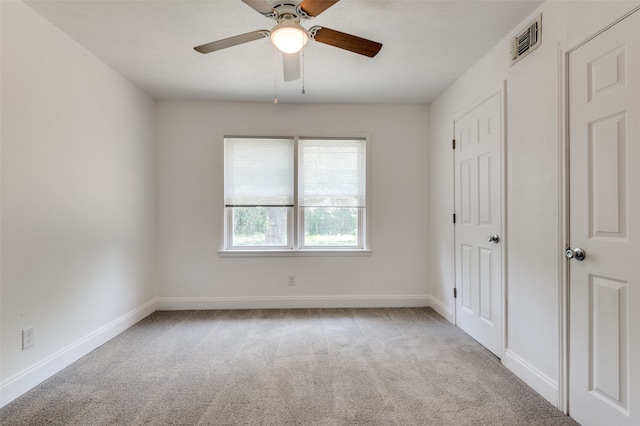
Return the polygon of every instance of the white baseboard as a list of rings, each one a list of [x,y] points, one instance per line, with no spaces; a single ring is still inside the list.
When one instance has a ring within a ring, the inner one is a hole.
[[[505,353],[503,364],[511,371],[528,385],[550,402],[552,404],[557,407],[559,402],[559,391],[558,384],[540,372],[528,363],[507,349]]]
[[[362,295],[334,295],[330,296],[274,296],[252,297],[206,297],[184,298],[156,298],[156,310],[188,310],[211,309],[277,309],[300,308],[356,308],[379,307],[429,307],[431,298],[427,295]]]
[[[111,339],[152,313],[156,310],[155,299],[111,322],[41,361],[24,371],[8,379],[0,385],[0,408],[34,387]]]
[[[430,296],[430,307],[452,324],[456,324],[455,323],[454,313],[452,308],[433,296]]]
[[[4,406],[63,369],[124,331],[157,310],[237,309],[267,309],[312,308],[430,307],[449,320],[451,315],[450,308],[428,295],[344,295],[287,297],[283,296],[263,297],[207,297],[185,298],[159,298],[148,302],[136,309],[124,315],[5,381],[0,384],[0,407]]]

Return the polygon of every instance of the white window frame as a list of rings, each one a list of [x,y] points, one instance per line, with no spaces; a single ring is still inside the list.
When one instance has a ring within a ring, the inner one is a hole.
[[[233,224],[232,207],[224,207],[224,202],[222,202],[224,210],[224,228],[222,245],[217,254],[221,257],[251,257],[274,256],[368,256],[372,254],[369,245],[369,224],[368,218],[370,214],[370,178],[371,174],[370,161],[370,143],[368,137],[360,134],[352,136],[334,136],[330,137],[320,136],[267,136],[263,135],[250,137],[257,139],[278,137],[294,139],[294,207],[287,207],[287,220],[288,246],[232,246]],[[303,246],[304,234],[304,214],[298,203],[299,158],[298,153],[298,144],[300,139],[341,140],[363,140],[365,144],[365,182],[366,204],[364,208],[358,208],[358,240],[356,246]],[[222,138],[242,138],[248,136],[231,135],[227,134]],[[223,147],[222,174],[223,186],[224,188],[224,149]]]

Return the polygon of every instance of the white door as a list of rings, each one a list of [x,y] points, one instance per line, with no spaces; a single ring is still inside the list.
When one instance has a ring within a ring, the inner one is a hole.
[[[455,139],[455,211],[456,325],[496,355],[502,358],[502,243],[501,239],[502,209],[501,153],[502,139],[501,94],[496,93],[478,105],[454,123]]]
[[[568,256],[574,255],[569,264],[569,322],[569,413],[584,426],[608,425],[623,426],[640,425],[640,12],[636,12],[569,54],[569,85],[570,249]],[[581,262],[575,255],[577,248],[583,249],[586,256]]]

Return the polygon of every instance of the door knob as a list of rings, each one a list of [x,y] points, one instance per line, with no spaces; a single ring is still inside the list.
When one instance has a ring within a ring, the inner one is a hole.
[[[586,255],[585,251],[583,249],[579,248],[572,249],[568,248],[565,253],[565,256],[569,259],[575,258],[575,259],[579,261],[583,261],[585,259]]]
[[[487,241],[490,242],[495,243],[497,244],[500,240],[499,236],[496,234],[488,236]]]

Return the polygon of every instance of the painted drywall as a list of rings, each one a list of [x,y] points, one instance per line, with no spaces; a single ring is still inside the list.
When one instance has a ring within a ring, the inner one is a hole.
[[[287,105],[281,100],[280,104],[157,101],[158,165],[158,246],[159,308],[285,307],[425,305],[428,301],[428,210],[427,183],[428,133],[429,107],[421,105]],[[362,257],[296,257],[228,258],[217,255],[223,244],[223,160],[222,143],[224,134],[253,135],[342,136],[363,135],[368,137],[369,169],[369,220],[371,255]],[[296,287],[287,286],[288,274],[296,275]]]
[[[146,315],[154,296],[154,182],[153,100],[20,1],[1,1],[1,150],[2,213],[0,395],[4,404]],[[21,330],[35,326],[35,344],[25,351],[21,346]]]
[[[561,106],[561,65],[562,53],[629,10],[639,2],[571,2],[549,1],[514,30],[512,36],[538,14],[542,12],[542,46],[511,68],[509,60],[510,36],[501,42],[450,87],[431,105],[430,196],[430,206],[439,206],[430,210],[430,281],[433,306],[453,322],[454,316],[452,290],[454,282],[454,255],[452,213],[454,208],[453,193],[453,153],[451,146],[454,119],[465,109],[506,82],[507,229],[503,230],[503,241],[506,247],[507,275],[507,335],[505,364],[555,405],[560,403],[559,304],[562,281],[561,200],[562,169],[561,152],[562,111]]]

